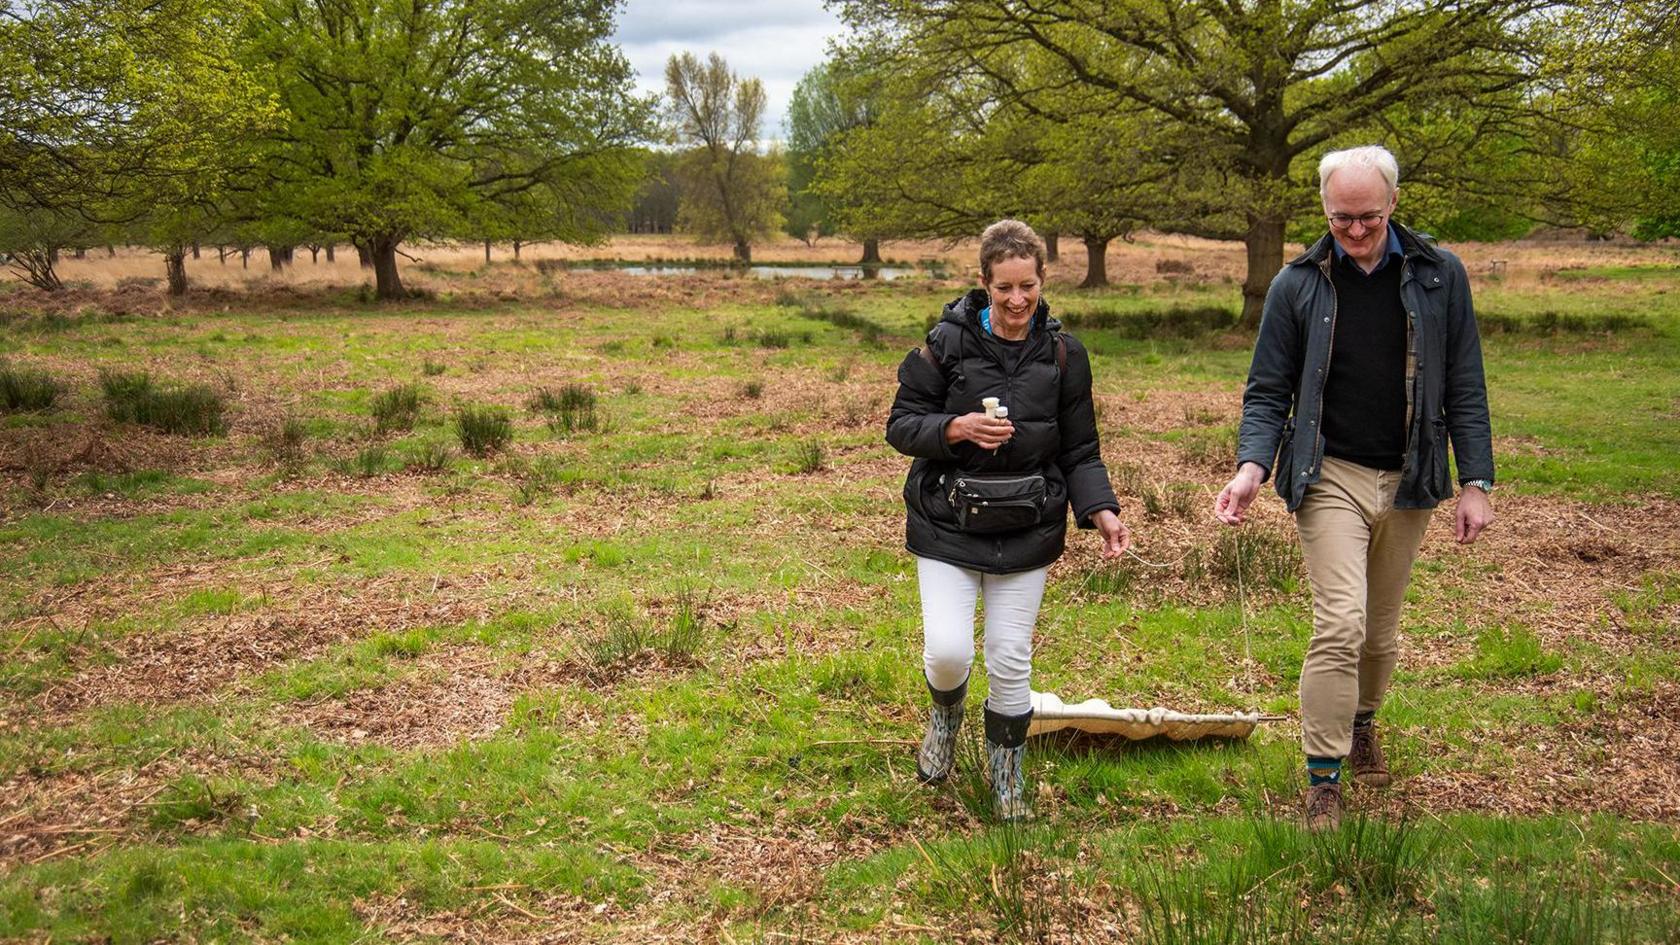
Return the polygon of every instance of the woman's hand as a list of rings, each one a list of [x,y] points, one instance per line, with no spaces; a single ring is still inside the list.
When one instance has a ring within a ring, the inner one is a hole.
[[[1104,509],[1094,514],[1092,520],[1102,539],[1101,557],[1106,560],[1119,558],[1131,546],[1131,537],[1128,529],[1113,511]]]
[[[974,412],[955,417],[946,427],[945,436],[946,442],[952,445],[964,441],[971,442],[984,449],[995,450],[1010,440],[1013,434],[1013,425],[1009,420],[993,418],[982,412]]]

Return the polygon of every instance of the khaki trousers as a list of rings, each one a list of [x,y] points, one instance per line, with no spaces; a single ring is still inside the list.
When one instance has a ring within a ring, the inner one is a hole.
[[[1349,754],[1354,713],[1379,709],[1396,664],[1399,617],[1410,572],[1433,511],[1393,508],[1401,472],[1373,469],[1326,456],[1323,461],[1320,481],[1309,487],[1295,517],[1313,594],[1314,628],[1300,679],[1300,695],[1303,749],[1308,757],[1342,758]]]

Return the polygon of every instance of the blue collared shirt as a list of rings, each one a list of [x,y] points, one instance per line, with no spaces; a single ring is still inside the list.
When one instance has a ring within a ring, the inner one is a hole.
[[[1385,267],[1392,260],[1404,258],[1403,248],[1394,227],[1391,224],[1388,228],[1388,235],[1386,252],[1371,271],[1366,274],[1361,266],[1360,272],[1367,275],[1374,275]],[[1332,237],[1332,246],[1335,260],[1339,263],[1347,258],[1347,254],[1338,241]]]

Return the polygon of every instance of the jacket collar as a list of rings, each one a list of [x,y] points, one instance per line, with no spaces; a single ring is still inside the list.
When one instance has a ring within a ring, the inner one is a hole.
[[[983,289],[975,287],[945,306],[942,318],[982,335],[986,334],[981,328],[979,313],[990,304],[989,294]],[[1041,297],[1029,328],[1028,337],[1046,331],[1060,331],[1060,322],[1051,316],[1048,302]]]
[[[1414,231],[1390,219],[1391,232],[1397,234],[1405,259],[1419,259],[1437,263],[1444,259],[1436,248],[1434,239],[1427,234]],[[1334,247],[1334,236],[1327,231],[1322,237],[1286,265],[1292,266],[1305,265],[1321,266],[1332,254]]]

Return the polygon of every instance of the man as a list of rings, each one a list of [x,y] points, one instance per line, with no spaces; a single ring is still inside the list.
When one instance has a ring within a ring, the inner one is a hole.
[[[1356,784],[1381,787],[1390,780],[1374,721],[1396,663],[1399,614],[1412,565],[1435,505],[1451,496],[1447,452],[1449,436],[1462,490],[1456,509],[1456,539],[1470,545],[1494,519],[1489,498],[1495,474],[1482,359],[1466,271],[1457,257],[1391,219],[1397,203],[1398,164],[1388,150],[1372,146],[1328,153],[1320,163],[1321,197],[1330,232],[1282,269],[1270,285],[1244,396],[1236,475],[1217,497],[1215,515],[1227,525],[1239,526],[1268,475],[1295,518],[1313,593],[1314,630],[1300,678],[1302,738],[1310,784],[1302,805],[1309,830],[1337,827],[1343,810],[1341,775],[1345,759]]]

